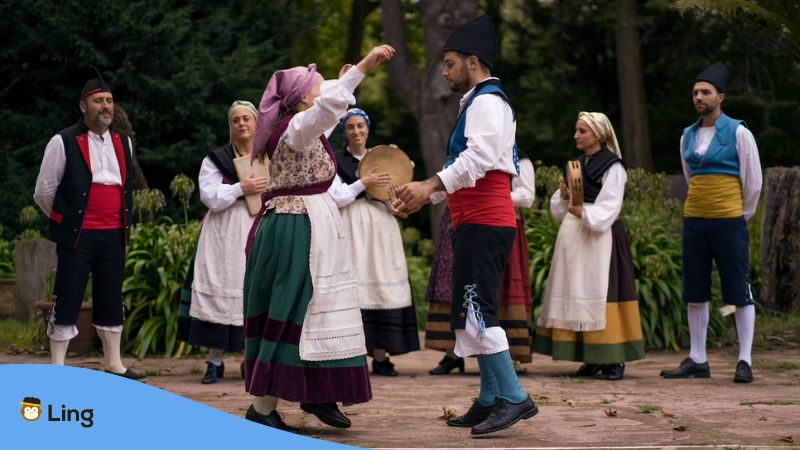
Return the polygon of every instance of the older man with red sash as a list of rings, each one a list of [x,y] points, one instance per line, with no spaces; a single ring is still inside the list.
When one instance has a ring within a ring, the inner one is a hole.
[[[132,144],[128,136],[118,129],[110,127],[113,116],[114,100],[110,89],[98,71],[96,77],[86,82],[81,92],[79,106],[82,113],[81,120],[53,136],[47,145],[36,184],[34,200],[50,220],[49,239],[57,244],[58,259],[54,292],[54,305],[48,317],[48,329],[52,363],[63,365],[70,340],[79,333],[75,325],[90,273],[92,274],[93,314],[92,321],[102,341],[104,354],[104,365],[107,372],[133,379],[144,377],[125,367],[121,360],[120,342],[124,316],[121,291],[124,274],[125,247],[129,237],[132,196]]]
[[[465,415],[447,420],[449,426],[470,427],[472,434],[479,435],[499,431],[536,415],[538,410],[528,394],[522,389],[514,369],[507,337],[498,320],[499,300],[497,296],[516,231],[516,218],[511,193],[511,178],[519,174],[518,156],[515,141],[516,124],[514,111],[497,78],[490,75],[497,56],[497,40],[495,30],[487,16],[483,16],[459,26],[448,38],[443,49],[444,63],[443,75],[453,91],[463,94],[458,118],[449,140],[445,168],[427,180],[408,184],[397,189],[393,207],[399,212],[411,213],[420,209],[425,203],[442,201],[446,195],[451,213],[454,251],[451,324],[456,336],[455,354],[460,357],[477,356],[481,378],[480,393]]]

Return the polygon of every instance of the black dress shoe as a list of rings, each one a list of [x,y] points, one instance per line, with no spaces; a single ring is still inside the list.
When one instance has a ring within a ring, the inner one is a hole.
[[[282,419],[275,409],[273,411],[266,415],[257,412],[251,404],[246,413],[245,419],[273,428],[293,433],[298,433],[298,429],[287,425]]]
[[[607,380],[615,381],[622,380],[624,376],[625,364],[623,363],[613,364],[603,365],[602,371],[605,376]]]
[[[707,362],[700,364],[696,363],[690,358],[685,358],[676,370],[662,370],[659,375],[665,378],[687,378],[691,377],[700,378],[710,378],[710,369]]]
[[[138,380],[146,377],[146,375],[140,374],[130,369],[125,368],[127,370],[123,373],[118,373],[107,370],[104,371],[106,372],[115,375],[133,380]]]
[[[471,434],[478,435],[486,434],[499,431],[507,428],[515,424],[521,420],[526,420],[533,417],[538,413],[538,409],[529,395],[526,400],[518,404],[513,404],[499,398],[490,415],[481,423],[472,427]]]
[[[735,375],[733,381],[736,383],[753,383],[753,376],[751,366],[750,364],[743,360],[740,360],[737,365]]]
[[[217,383],[218,379],[223,378],[224,374],[224,362],[219,366],[214,365],[210,362],[207,362],[207,370],[201,382],[203,384],[210,384]]]
[[[495,404],[484,406],[480,405],[477,399],[474,399],[472,404],[468,410],[464,415],[447,419],[447,425],[455,427],[471,427],[479,424],[485,420],[491,413],[495,406]]]
[[[445,375],[450,373],[454,369],[458,368],[460,373],[464,373],[465,369],[464,362],[463,358],[457,357],[452,359],[449,355],[445,355],[435,368],[430,370],[429,373],[431,375]]]
[[[351,425],[351,421],[344,415],[340,411],[335,403],[301,403],[300,408],[306,412],[314,415],[322,422],[330,426],[338,428],[349,428]]]
[[[395,369],[395,367],[388,357],[382,361],[378,361],[373,358],[372,365],[372,371],[374,375],[388,376],[393,377],[398,376],[398,373]]]
[[[575,375],[581,377],[591,377],[598,373],[602,370],[602,366],[595,364],[583,364],[578,370]]]

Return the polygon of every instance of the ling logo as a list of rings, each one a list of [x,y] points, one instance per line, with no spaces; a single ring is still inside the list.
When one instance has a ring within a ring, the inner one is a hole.
[[[20,402],[22,406],[21,413],[24,419],[28,421],[36,421],[41,415],[42,410],[41,406],[41,402],[38,398],[32,397],[25,397],[23,401]]]
[[[88,409],[80,410],[66,408],[66,405],[61,404],[60,416],[54,414],[53,405],[48,405],[47,422],[80,422],[80,425],[85,428],[91,428],[94,423],[94,409]],[[38,420],[42,415],[43,410],[40,399],[33,397],[25,397],[20,404],[22,405],[21,414],[26,421],[32,422]]]

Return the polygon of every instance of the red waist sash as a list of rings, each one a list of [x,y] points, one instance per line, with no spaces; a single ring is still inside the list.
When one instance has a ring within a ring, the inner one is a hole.
[[[451,213],[453,228],[457,228],[461,224],[476,224],[501,227],[516,227],[516,218],[512,200],[510,196],[511,188],[511,176],[505,172],[494,170],[486,173],[484,177],[476,182],[475,186],[471,188],[462,188],[448,195],[448,203]]]
[[[117,185],[106,185],[93,183],[90,189],[88,202],[82,226],[82,229],[118,229],[124,227],[122,213],[122,195],[121,186]]]

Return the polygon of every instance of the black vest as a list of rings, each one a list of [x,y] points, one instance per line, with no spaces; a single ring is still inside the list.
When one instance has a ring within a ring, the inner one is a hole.
[[[583,179],[584,199],[584,203],[594,203],[602,187],[602,179],[607,170],[615,163],[621,163],[625,169],[626,167],[625,163],[612,152],[607,149],[603,149],[591,157],[587,164],[587,158],[585,155],[577,159],[581,163]],[[565,170],[564,174],[565,178],[568,178]]]
[[[345,184],[349,185],[359,180],[357,173],[358,166],[360,161],[345,149],[336,153],[337,169],[337,173]],[[366,191],[362,191],[356,198],[361,198],[366,195]]]
[[[234,184],[240,181],[236,172],[233,161],[237,156],[233,148],[232,144],[227,144],[209,153],[207,156],[215,165],[222,174],[224,184]]]
[[[88,128],[82,121],[59,132],[63,142],[66,162],[63,177],[57,189],[52,210],[50,216],[49,239],[59,245],[71,248],[77,247],[89,197],[92,180],[92,173],[89,166]],[[124,170],[119,170],[123,183],[123,208],[122,215],[124,223],[125,243],[129,240],[131,218],[133,170],[128,136],[119,129],[112,127],[109,130],[119,163],[120,154],[124,155]]]

